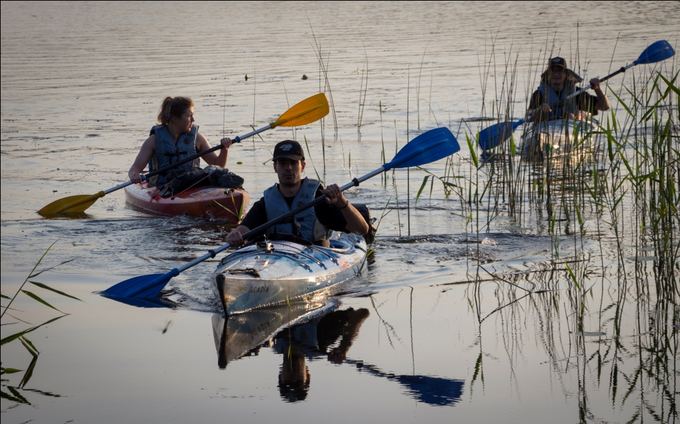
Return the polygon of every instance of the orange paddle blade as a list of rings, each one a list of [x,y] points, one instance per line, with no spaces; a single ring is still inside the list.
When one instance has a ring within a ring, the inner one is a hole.
[[[82,214],[87,209],[99,198],[106,194],[102,191],[92,195],[75,195],[59,199],[45,206],[37,212],[44,217],[49,218],[64,215],[73,215]]]
[[[271,124],[271,128],[278,126],[292,127],[296,126],[305,125],[316,121],[327,115],[329,111],[329,106],[326,97],[324,93],[319,93],[315,95],[303,100],[292,107],[278,118],[275,122]]]

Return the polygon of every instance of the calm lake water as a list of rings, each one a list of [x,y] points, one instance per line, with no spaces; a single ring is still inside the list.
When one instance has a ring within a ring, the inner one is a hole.
[[[584,217],[585,235],[567,227],[553,230],[525,197],[526,212],[520,220],[506,213],[507,200],[498,195],[499,210],[477,210],[465,202],[471,182],[488,177],[490,167],[474,173],[466,137],[489,125],[509,103],[511,116],[521,117],[547,57],[561,55],[586,79],[605,75],[637,58],[644,48],[660,38],[680,46],[679,2],[424,2],[251,3],[247,2],[2,2],[1,139],[2,296],[11,297],[52,242],[56,242],[40,264],[35,280],[79,298],[79,302],[33,286],[25,287],[68,315],[27,335],[39,355],[29,383],[17,389],[24,372],[3,376],[2,422],[54,423],[315,422],[678,422],[678,356],[680,317],[677,290],[664,298],[625,281],[642,279],[638,269],[628,271],[631,258],[647,255],[628,240],[622,256],[613,235],[595,214]],[[224,321],[209,283],[217,258],[190,269],[171,281],[176,308],[136,308],[103,298],[95,293],[132,276],[166,272],[223,243],[227,228],[217,223],[189,219],[152,217],[126,207],[122,189],[98,200],[82,219],[44,219],[34,212],[55,199],[76,194],[92,194],[126,181],[128,169],[154,121],[164,96],[188,95],[195,101],[197,123],[211,143],[267,124],[298,101],[324,90],[332,104],[331,114],[321,122],[297,129],[274,129],[232,148],[228,164],[255,199],[275,180],[269,159],[275,142],[292,137],[308,144],[307,175],[342,184],[375,169],[418,133],[439,126],[449,126],[462,147],[451,159],[370,179],[347,194],[352,201],[366,203],[380,221],[374,257],[365,274],[328,304],[252,314]],[[2,337],[61,315],[21,293],[3,318]],[[610,99],[616,112],[622,109],[612,92],[625,96],[625,87],[658,71],[674,76],[679,66],[675,57],[657,65],[641,65],[609,81]],[[310,383],[297,393],[279,391],[284,352],[294,352]],[[33,356],[16,340],[2,347],[2,367],[26,370]],[[588,289],[576,299],[563,265],[556,272],[544,271],[557,257],[574,267]],[[461,191],[446,194],[440,182],[421,184],[427,175],[443,176],[453,170]],[[636,233],[632,207],[624,206],[626,240]],[[29,404],[5,399],[5,394],[23,397]],[[272,337],[296,319],[298,326]],[[246,337],[248,328],[266,338]],[[680,236],[675,225],[674,253]],[[655,278],[650,267],[642,276]],[[537,283],[542,291],[528,295]]]

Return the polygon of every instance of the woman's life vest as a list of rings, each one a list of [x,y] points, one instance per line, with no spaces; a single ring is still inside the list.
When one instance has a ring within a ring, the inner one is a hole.
[[[150,135],[155,135],[154,154],[149,163],[149,171],[153,172],[175,164],[197,154],[196,142],[198,131],[198,126],[194,125],[189,133],[182,133],[176,141],[171,134],[166,125],[156,125],[150,131]],[[195,169],[200,169],[200,157],[177,166],[166,172],[152,176],[149,180],[149,184],[154,186],[161,187],[173,177]]]
[[[270,227],[267,231],[267,236],[278,235],[292,235],[313,243],[328,238],[329,233],[325,226],[319,221],[315,213],[315,207],[310,207],[298,213],[287,222],[283,222]],[[280,192],[276,184],[266,190],[263,197],[268,221],[272,220],[304,204],[314,201],[316,193],[320,186],[320,181],[304,178],[301,183],[300,189],[293,199],[290,207],[283,196]]]

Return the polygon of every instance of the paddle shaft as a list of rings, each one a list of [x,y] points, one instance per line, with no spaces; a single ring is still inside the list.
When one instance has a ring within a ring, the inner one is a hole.
[[[236,143],[278,126],[293,126],[309,123],[310,118],[314,120],[318,119],[325,115],[328,111],[326,99],[323,94],[317,94],[297,104],[283,114],[274,122],[242,135],[235,137],[231,142]],[[183,160],[142,176],[145,181],[150,177],[165,172],[177,166],[194,160],[210,152],[216,151],[222,148],[221,144]],[[116,189],[123,188],[132,182],[122,184],[106,192],[107,193]],[[294,122],[300,118],[304,118],[304,122]],[[315,112],[319,116],[313,116]]]
[[[413,166],[439,159],[459,150],[459,145],[448,129],[438,128],[422,134],[400,150],[393,160],[360,177],[355,178],[338,189],[343,192],[387,170],[400,167]],[[270,227],[288,219],[300,212],[316,205],[326,198],[321,195],[312,201],[298,207],[243,234],[244,241],[259,235]],[[176,275],[210,258],[214,258],[219,253],[229,248],[231,244],[227,243],[217,248],[210,250],[205,254],[182,266],[172,270],[169,274]],[[412,146],[424,147],[419,149]],[[435,145],[433,141],[440,143]],[[446,144],[449,144],[448,151]]]
[[[619,74],[624,72],[630,68],[636,65],[636,63],[631,63],[604,77],[598,80],[601,82],[603,82]],[[587,91],[588,87],[584,88],[580,87],[573,93],[567,96],[565,100],[572,98],[586,91]]]
[[[647,64],[659,62],[667,59],[673,56],[675,52],[671,45],[665,40],[659,40],[646,48],[635,61],[600,79],[600,82],[604,82],[614,76],[624,72],[628,69],[639,64]],[[574,97],[587,89],[580,88],[579,90],[566,98]]]

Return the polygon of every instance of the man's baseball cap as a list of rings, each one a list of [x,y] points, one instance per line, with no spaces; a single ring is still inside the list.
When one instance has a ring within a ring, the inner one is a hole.
[[[301,146],[297,141],[291,140],[285,140],[278,143],[275,147],[273,155],[273,160],[283,159],[300,160],[304,160],[304,155],[303,150]]]
[[[554,57],[549,60],[549,66],[550,68],[555,67],[559,67],[563,69],[567,69],[566,61],[564,58],[560,57]]]

